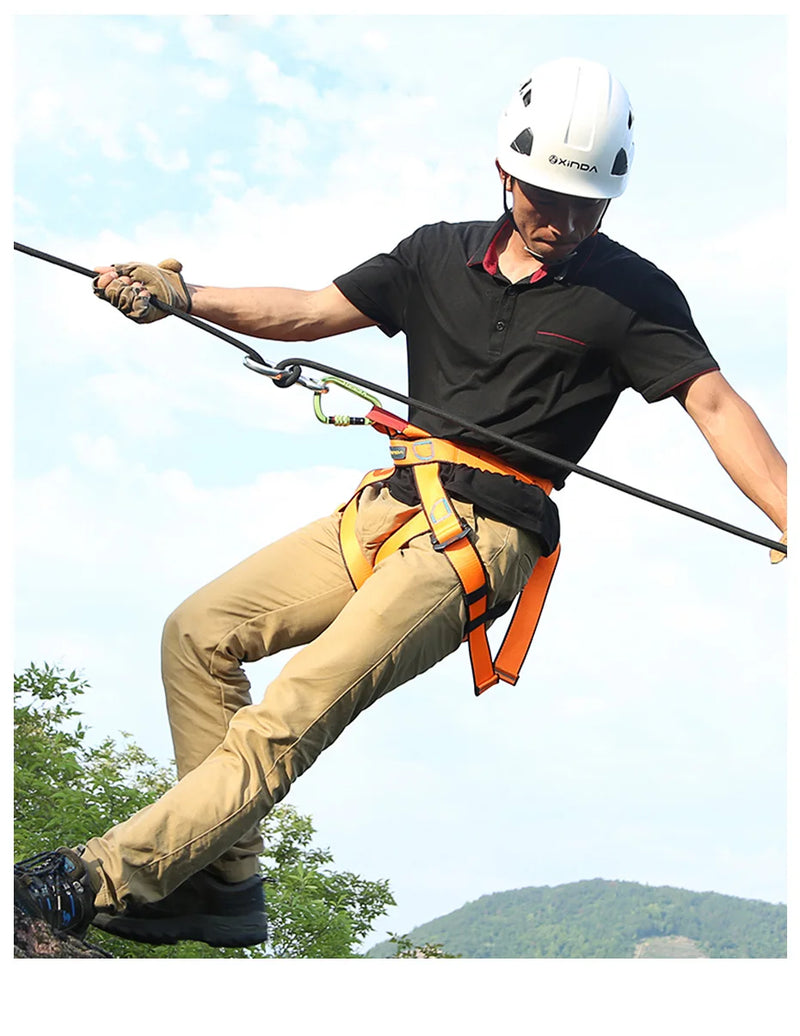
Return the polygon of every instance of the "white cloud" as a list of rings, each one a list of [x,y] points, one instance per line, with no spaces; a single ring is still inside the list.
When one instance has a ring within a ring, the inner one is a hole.
[[[83,466],[98,472],[111,471],[119,466],[120,460],[120,455],[115,442],[110,436],[104,435],[97,437],[90,436],[85,433],[75,433],[71,439],[77,460]]]
[[[38,135],[43,136],[51,132],[61,112],[66,106],[66,99],[63,94],[50,87],[45,86],[35,90],[30,94],[24,106],[22,116],[18,124]]]
[[[155,54],[159,53],[164,49],[166,41],[162,33],[154,31],[145,31],[137,29],[126,29],[126,36],[127,40],[134,49],[142,53],[151,54]]]
[[[663,245],[665,260],[671,268],[681,268],[681,278],[694,283],[698,294],[727,288],[733,297],[740,296],[738,286],[751,261],[768,264],[770,273],[766,283],[759,284],[759,278],[755,278],[747,293],[748,302],[752,307],[764,294],[784,294],[787,282],[785,271],[791,237],[787,231],[787,211],[782,208],[763,208],[763,202],[756,219],[748,214],[737,220],[735,228],[726,227],[721,231],[716,227],[713,236],[694,233],[690,236],[685,234],[680,227]]]
[[[84,172],[67,179],[68,184],[75,188],[91,187],[96,183],[96,179],[94,175],[88,172]]]
[[[234,167],[235,163],[231,155],[222,152],[216,152],[207,158],[204,170],[195,175],[196,182],[203,186],[207,193],[213,198],[219,195],[227,196],[232,192],[238,193],[244,190],[246,185],[245,179],[240,171]]]
[[[309,171],[310,160],[308,153],[309,137],[305,124],[296,118],[288,118],[284,123],[268,117],[260,117],[255,124],[250,152],[253,171],[267,173],[272,177],[288,179]]]
[[[389,45],[389,42],[386,34],[378,30],[371,30],[362,34],[361,40],[365,48],[369,50],[382,53],[386,51]]]
[[[172,414],[175,404],[171,397],[169,388],[152,376],[128,371],[118,371],[90,376],[87,383],[88,392],[95,397],[101,405],[111,411],[113,424],[118,425],[128,433],[138,437],[159,439],[175,433],[177,426]]]
[[[220,64],[230,64],[236,57],[239,51],[238,35],[225,28],[225,22],[206,15],[193,15],[182,18],[180,25],[181,32],[192,56],[198,59],[205,60]],[[224,28],[217,28],[220,24]]]
[[[165,33],[156,29],[156,22],[151,22],[149,27],[145,28],[132,24],[130,20],[119,22],[115,19],[105,19],[97,25],[104,40],[118,45],[125,50],[132,50],[144,55],[153,55],[161,53],[167,45],[167,39]]]
[[[191,164],[186,148],[180,148],[170,154],[166,151],[159,134],[149,125],[140,121],[136,125],[136,130],[144,145],[143,154],[146,160],[165,172],[174,173],[186,170]]]
[[[121,138],[122,130],[117,124],[100,114],[91,114],[85,113],[77,118],[73,116],[68,122],[73,122],[78,130],[83,131],[89,139],[97,143],[103,157],[115,162],[121,162],[129,157],[129,152]]]
[[[14,206],[27,218],[34,218],[40,210],[36,203],[20,194],[15,194],[14,199]]]
[[[192,69],[178,69],[176,73],[176,80],[185,88],[208,100],[221,101],[228,97],[232,88],[231,80],[227,76],[211,75],[202,70]]]
[[[22,145],[29,134],[40,139],[52,138],[53,146],[67,153],[75,153],[76,139],[82,135],[99,146],[101,155],[113,161],[119,161],[128,156],[121,139],[122,130],[116,121],[106,117],[96,103],[83,103],[81,85],[76,86],[74,94],[70,97],[56,86],[46,82],[47,69],[42,72],[46,83],[27,93],[23,90],[19,91],[19,108],[15,125],[18,145]]]
[[[313,86],[305,80],[282,73],[278,65],[263,52],[252,52],[247,57],[245,65],[245,75],[258,103],[272,105],[288,109],[312,112],[317,102],[317,93]]]

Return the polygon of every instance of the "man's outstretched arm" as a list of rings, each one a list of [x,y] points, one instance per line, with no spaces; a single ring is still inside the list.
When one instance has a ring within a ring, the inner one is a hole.
[[[173,260],[168,260],[156,267],[140,264],[96,267],[95,291],[137,322],[149,322],[165,315],[146,302],[152,292],[162,301],[182,310],[190,309],[193,315],[240,334],[283,341],[310,341],[374,325],[374,321],[364,315],[332,284],[318,290],[304,290],[281,287],[252,287],[230,288],[188,285],[181,276],[181,265]]]
[[[767,515],[785,535],[787,527],[787,466],[756,414],[719,372],[715,371],[697,377],[676,393],[676,397],[704,435],[720,463],[743,493]]]
[[[334,284],[318,290],[303,290],[279,287],[220,288],[189,285],[193,314],[239,333],[261,338],[269,338],[281,341],[310,341],[374,325],[373,321],[360,312],[339,290]]]

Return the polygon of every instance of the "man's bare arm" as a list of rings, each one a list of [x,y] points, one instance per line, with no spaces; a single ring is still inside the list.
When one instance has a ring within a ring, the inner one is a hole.
[[[174,260],[167,260],[156,267],[139,264],[95,267],[94,290],[132,318],[144,323],[161,318],[164,314],[146,304],[151,292],[163,301],[184,310],[188,307],[187,292],[191,299],[191,314],[241,334],[284,341],[309,341],[375,325],[374,321],[364,315],[332,284],[317,290],[304,290],[280,287],[253,287],[233,288],[187,285],[180,275],[182,266]]]
[[[324,288],[310,291],[279,287],[223,288],[189,285],[193,314],[238,333],[283,341],[310,341],[374,325],[374,321],[364,315],[332,284]]]
[[[753,410],[735,391],[719,372],[709,372],[698,377],[676,393],[676,397],[698,426],[721,464],[742,492],[766,514],[783,533],[787,527],[787,470],[786,463]]]

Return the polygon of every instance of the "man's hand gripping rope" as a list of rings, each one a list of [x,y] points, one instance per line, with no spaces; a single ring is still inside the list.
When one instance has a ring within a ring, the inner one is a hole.
[[[168,258],[155,266],[136,262],[117,264],[110,267],[100,267],[96,269],[97,276],[93,279],[94,293],[117,308],[126,316],[139,323],[149,323],[169,315],[167,311],[151,303],[153,298],[174,310],[189,314],[191,310],[190,292],[181,274],[182,265],[177,259]]]

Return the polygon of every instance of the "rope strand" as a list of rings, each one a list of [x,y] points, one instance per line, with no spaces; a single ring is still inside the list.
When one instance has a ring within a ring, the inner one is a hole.
[[[306,358],[287,358],[277,364],[276,369],[286,371],[308,367],[335,377],[351,381],[364,388],[447,421],[454,422],[483,437],[525,453],[535,459],[543,461],[659,507],[666,509],[733,535],[787,555],[787,545],[663,498],[524,444],[428,404],[357,376]],[[264,366],[270,366],[253,348],[198,318],[169,306],[154,298],[151,303],[170,314],[178,317],[236,347]],[[39,259],[92,278],[96,276],[94,271],[14,241],[14,249]],[[296,378],[282,380],[272,378],[277,387],[288,387]]]

